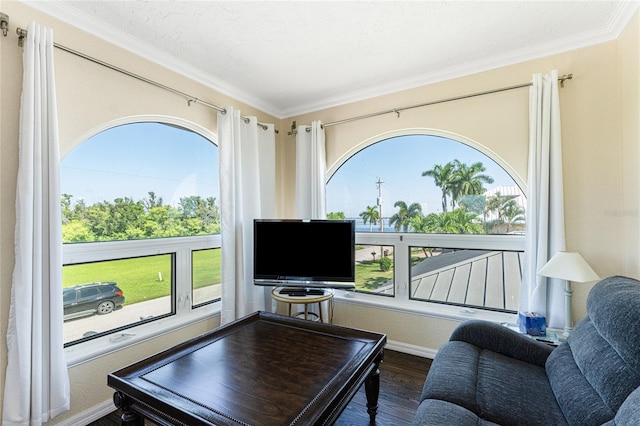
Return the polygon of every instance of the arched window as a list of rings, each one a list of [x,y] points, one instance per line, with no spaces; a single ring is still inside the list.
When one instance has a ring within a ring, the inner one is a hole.
[[[522,271],[523,250],[512,248],[524,239],[526,200],[520,184],[491,154],[472,141],[443,133],[433,134],[425,133],[399,134],[367,142],[350,154],[332,170],[326,193],[328,216],[350,218],[356,221],[358,247],[356,253],[356,286],[358,291],[408,300],[418,300],[509,312],[516,312]],[[406,290],[397,286],[397,282],[409,282]]]
[[[188,315],[191,311],[220,299],[220,222],[218,168],[218,148],[211,140],[181,124],[149,121],[119,124],[100,131],[75,147],[61,162],[61,178],[63,233],[64,337],[65,345],[71,345],[171,316]]]

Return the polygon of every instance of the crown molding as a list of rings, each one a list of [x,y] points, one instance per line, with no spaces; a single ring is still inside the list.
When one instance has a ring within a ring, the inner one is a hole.
[[[347,93],[343,96],[330,97],[317,102],[299,105],[282,112],[285,117],[292,117],[377,97],[471,75],[496,69],[503,67],[558,54],[614,40],[618,38],[640,7],[640,1],[622,1],[606,27],[593,30],[552,42],[539,44],[525,49],[520,49],[480,60],[418,76],[394,81],[385,85],[376,85],[375,89]],[[572,70],[563,70],[570,74]]]
[[[123,33],[115,28],[82,13],[62,2],[34,0],[20,0],[25,4],[118,47],[144,59],[159,65],[243,103],[247,104],[261,111],[281,119],[279,109],[269,103],[250,94],[243,90],[198,69],[138,39]],[[204,100],[215,105],[215,101]],[[225,105],[218,105],[225,108]]]
[[[613,35],[612,39],[616,39],[620,36],[635,14],[640,8],[640,0],[624,0],[619,2],[618,6],[613,14],[607,27],[607,29]]]

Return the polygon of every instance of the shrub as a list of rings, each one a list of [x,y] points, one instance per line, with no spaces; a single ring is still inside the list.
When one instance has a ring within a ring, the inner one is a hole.
[[[379,261],[381,271],[385,272],[390,270],[392,266],[392,260],[388,257],[382,257]]]

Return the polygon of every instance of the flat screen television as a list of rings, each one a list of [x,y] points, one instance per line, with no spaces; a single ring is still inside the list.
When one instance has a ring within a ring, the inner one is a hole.
[[[254,224],[254,284],[259,285],[297,287],[340,288],[351,289],[355,287],[355,222],[350,220],[306,220],[284,219],[255,219]]]

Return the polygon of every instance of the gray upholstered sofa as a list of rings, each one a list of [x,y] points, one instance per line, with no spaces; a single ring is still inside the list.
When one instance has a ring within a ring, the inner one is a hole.
[[[422,393],[420,404],[414,419],[413,425],[581,425],[640,425],[640,282],[629,278],[615,276],[599,281],[590,292],[587,301],[587,316],[577,324],[567,341],[556,348],[538,342],[500,325],[479,321],[468,321],[457,327],[450,339],[438,352],[429,371]]]

